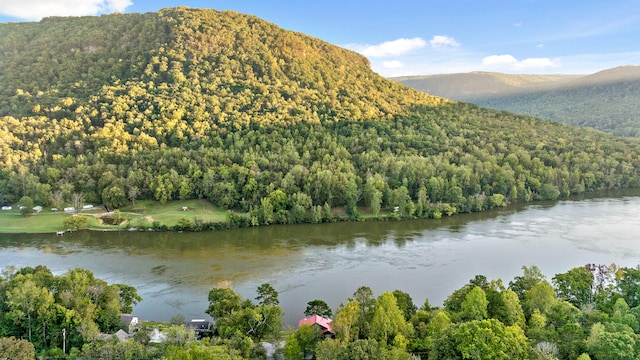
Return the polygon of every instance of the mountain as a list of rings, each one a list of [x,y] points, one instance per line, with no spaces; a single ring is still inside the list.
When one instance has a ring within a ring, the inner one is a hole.
[[[96,17],[48,18],[36,23],[0,24],[0,202],[11,205],[27,195],[37,204],[61,207],[81,197],[88,203],[102,203],[118,209],[139,199],[166,201],[173,199],[205,198],[221,208],[241,211],[247,215],[230,216],[230,227],[275,223],[333,221],[332,207],[344,207],[351,218],[357,218],[363,206],[375,216],[383,209],[398,209],[397,216],[437,217],[458,212],[477,211],[514,202],[556,198],[590,191],[640,186],[640,145],[637,140],[619,138],[594,130],[578,128],[453,101],[423,93],[375,74],[364,56],[303,34],[288,31],[250,15],[182,7],[143,14],[118,14]]]
[[[482,106],[540,117],[574,125],[591,127],[622,136],[640,136],[640,90],[640,66],[629,65],[606,70],[590,75],[514,75],[495,73],[480,73],[403,77],[393,79],[408,86],[436,95],[461,101],[471,102]]]

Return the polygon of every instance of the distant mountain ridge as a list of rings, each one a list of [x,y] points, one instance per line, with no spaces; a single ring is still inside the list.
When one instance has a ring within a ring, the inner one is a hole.
[[[435,95],[460,101],[471,102],[482,106],[540,117],[574,125],[591,127],[622,136],[640,136],[640,78],[640,66],[629,65],[614,68],[587,75],[514,75],[498,73],[477,72],[458,74],[398,77],[392,79],[408,86]]]

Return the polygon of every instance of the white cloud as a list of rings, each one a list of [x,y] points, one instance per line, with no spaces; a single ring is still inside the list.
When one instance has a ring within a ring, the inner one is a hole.
[[[131,0],[19,0],[15,1],[0,1],[0,14],[6,15],[20,19],[29,20],[39,20],[44,17],[51,16],[72,16],[95,15],[101,13],[123,12],[128,7],[133,4]]]
[[[417,37],[412,39],[402,38],[391,41],[384,42],[377,45],[370,45],[362,46],[352,45],[351,48],[360,48],[358,51],[362,54],[369,57],[379,57],[398,56],[419,48],[425,47],[426,43],[422,38]]]
[[[494,55],[488,56],[482,59],[482,65],[488,67],[494,68],[499,67],[501,71],[512,70],[533,70],[544,69],[552,67],[556,67],[559,65],[558,61],[547,58],[527,58],[521,61],[517,60],[514,56],[507,54],[505,55]]]
[[[540,48],[544,48],[544,44],[539,44],[535,47]]]
[[[403,67],[406,65],[402,62],[397,60],[394,60],[390,61],[384,61],[382,62],[382,66],[387,69],[398,69]]]
[[[482,64],[491,66],[496,65],[509,65],[517,63],[517,59],[511,55],[492,55],[486,57],[482,59]]]
[[[558,66],[556,62],[548,58],[528,58],[518,62],[514,65],[516,69],[536,69],[553,67]]]
[[[451,47],[456,47],[460,46],[460,42],[459,44],[454,38],[442,35],[436,35],[429,41],[430,45],[434,48]]]

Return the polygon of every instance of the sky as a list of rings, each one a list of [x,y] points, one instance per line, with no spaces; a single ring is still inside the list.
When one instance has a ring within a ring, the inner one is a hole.
[[[394,1],[382,0],[206,0],[0,0],[0,22],[35,21],[48,16],[76,16],[134,12],[138,13],[151,12],[167,7],[187,6],[193,8],[212,8],[218,10],[230,10],[253,15],[274,23],[285,29],[301,32],[361,53],[369,59],[373,70],[384,76],[422,75],[484,71],[535,74],[586,74],[624,65],[640,65],[640,0],[565,0],[398,0]]]

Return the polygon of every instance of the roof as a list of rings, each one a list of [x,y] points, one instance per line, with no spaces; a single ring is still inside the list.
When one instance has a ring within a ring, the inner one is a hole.
[[[332,320],[330,319],[325,318],[318,315],[313,315],[313,316],[299,320],[298,327],[302,327],[301,326],[306,324],[311,325],[317,324],[318,325],[322,328],[324,334],[329,332],[333,333],[331,326]]]
[[[189,329],[194,330],[211,330],[213,323],[207,320],[201,319],[194,319],[187,323],[186,327]]]
[[[125,325],[129,325],[133,322],[138,322],[137,316],[136,316],[129,314],[121,314],[120,317],[120,325],[124,326]]]

